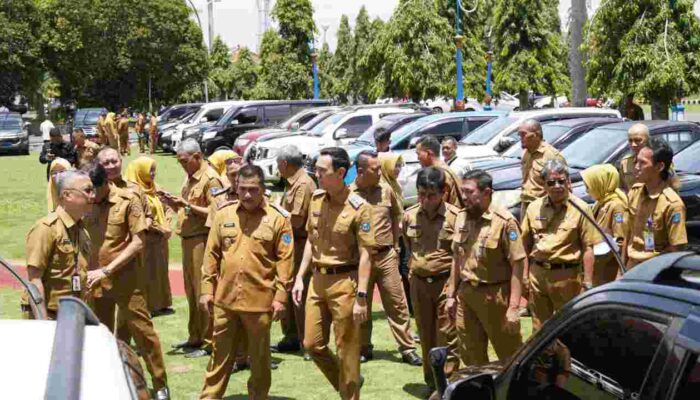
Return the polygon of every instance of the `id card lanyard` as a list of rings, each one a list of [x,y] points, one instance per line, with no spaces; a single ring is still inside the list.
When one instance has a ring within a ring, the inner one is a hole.
[[[644,233],[644,243],[645,251],[654,251],[655,247],[653,227],[653,221],[651,215],[647,219],[645,228]]]
[[[78,230],[74,243],[74,258],[73,273],[71,278],[72,286],[72,292],[75,294],[80,294],[81,290],[81,282],[79,274],[79,270],[78,261],[80,250],[80,243],[79,239],[80,233]]]

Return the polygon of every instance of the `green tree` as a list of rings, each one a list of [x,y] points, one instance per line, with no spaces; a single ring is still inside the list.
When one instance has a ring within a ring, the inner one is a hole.
[[[407,97],[416,101],[449,92],[453,79],[449,72],[449,65],[452,61],[451,47],[453,32],[447,20],[439,15],[434,0],[400,0],[392,16],[373,43],[362,64],[370,69],[369,73],[374,74],[376,78],[371,83],[369,93],[371,99],[383,96]],[[416,27],[420,27],[420,33],[416,31]]]
[[[553,0],[544,2],[537,0],[498,0],[496,4],[493,27],[494,43],[494,55],[495,87],[499,90],[505,90],[519,94],[521,110],[528,108],[528,91],[532,90],[537,92],[555,94],[568,92],[569,81],[565,63],[566,59],[561,56],[566,53],[560,33],[555,29],[552,14]]]
[[[334,55],[330,50],[328,43],[324,43],[318,57],[318,68],[320,87],[320,97],[324,99],[328,99],[333,97],[331,93],[331,77],[328,71],[329,66],[332,61]]]
[[[629,2],[618,0],[607,0],[597,11],[587,32],[588,41],[584,43],[589,58],[586,65],[589,88],[594,95],[609,95],[637,93],[652,101],[652,119],[668,119],[669,102],[682,90],[686,93],[696,92],[700,87],[700,24],[693,11],[693,0],[658,1],[644,0]]]
[[[237,57],[231,68],[231,73],[233,80],[232,97],[239,99],[249,99],[253,97],[253,91],[258,79],[258,67],[253,58],[252,54],[248,48],[243,47],[238,50]]]
[[[8,98],[16,93],[21,92],[28,95],[33,91],[37,90],[40,84],[42,68],[41,55],[38,38],[39,34],[39,21],[40,17],[33,0],[14,0],[0,2],[0,72],[0,104],[5,102]]]
[[[330,92],[332,97],[343,103],[347,103],[352,97],[352,89],[353,81],[355,77],[354,70],[355,49],[354,42],[347,15],[342,15],[337,34],[337,43],[335,52],[329,66],[329,74],[331,79]]]
[[[365,103],[369,102],[369,91],[370,83],[368,77],[364,74],[360,73],[360,60],[366,57],[374,37],[375,32],[364,4],[360,10],[356,18],[353,36],[354,48],[352,60],[352,66],[353,78],[351,81],[351,94],[356,102]]]
[[[218,90],[218,97],[221,99],[227,99],[233,89],[234,76],[232,74],[232,68],[231,53],[229,48],[223,41],[220,36],[217,35],[214,40],[211,52],[209,56],[209,63],[210,67],[209,74],[209,78]]]

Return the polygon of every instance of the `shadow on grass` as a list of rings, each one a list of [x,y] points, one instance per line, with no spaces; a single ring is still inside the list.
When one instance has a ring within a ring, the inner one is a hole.
[[[382,360],[399,363],[402,363],[402,360],[398,352],[396,351],[378,350],[380,351],[373,351],[373,355],[375,360]]]
[[[403,386],[403,391],[412,396],[419,399],[428,399],[432,392],[427,385],[418,383],[409,383]]]
[[[224,400],[237,400],[241,399],[241,400],[245,399],[249,399],[249,396],[246,394],[236,394],[238,395],[233,395],[224,397]],[[268,400],[294,400],[297,398],[289,397],[272,396],[268,398],[270,399]]]

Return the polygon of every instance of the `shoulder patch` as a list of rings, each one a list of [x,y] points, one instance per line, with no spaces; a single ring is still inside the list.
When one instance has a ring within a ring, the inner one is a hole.
[[[288,218],[290,215],[290,213],[286,210],[280,206],[276,204],[272,203],[268,203],[270,207],[274,209],[282,215],[283,217]]]
[[[365,222],[361,224],[360,227],[361,230],[366,233],[370,231],[371,227],[370,223],[369,222]]]
[[[513,241],[517,240],[518,236],[517,230],[513,229],[509,231],[508,236],[510,241]]]
[[[288,233],[284,233],[282,236],[282,241],[287,245],[291,244],[292,240],[292,236]]]
[[[623,213],[615,213],[614,215],[614,219],[615,223],[623,223],[624,221],[624,217]]]
[[[363,198],[358,195],[353,193],[349,195],[348,200],[351,205],[354,209],[359,209],[360,206],[366,203],[366,202]]]
[[[679,223],[681,220],[681,213],[679,212],[677,212],[672,215],[671,220],[672,223],[675,224]]]
[[[217,210],[220,210],[228,206],[237,204],[238,202],[238,200],[234,200],[230,201],[227,201],[223,202],[217,206]]]

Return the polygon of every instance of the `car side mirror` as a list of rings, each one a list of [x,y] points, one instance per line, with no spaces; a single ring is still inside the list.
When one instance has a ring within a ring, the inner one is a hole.
[[[444,394],[443,399],[448,400],[466,399],[473,400],[493,400],[495,397],[495,389],[493,376],[489,374],[480,374],[461,380],[456,381],[448,386]]]
[[[348,132],[346,128],[339,128],[335,133],[335,139],[340,139],[347,138],[348,136]]]
[[[419,141],[420,141],[420,137],[413,137],[412,139],[411,137],[409,144],[409,148],[416,148]]]
[[[23,122],[23,124],[22,125],[24,129],[28,129],[31,125],[31,123],[29,122]]]
[[[499,153],[501,153],[508,149],[514,144],[517,142],[517,138],[505,136],[500,139],[495,150]]]
[[[300,126],[299,122],[295,122],[290,126],[292,127],[290,127],[292,131],[297,131],[300,127]]]
[[[231,125],[236,126],[234,125],[239,125],[240,123],[237,119],[233,119],[235,120],[230,121],[229,125]]]
[[[209,122],[209,121],[208,117],[202,117],[199,121],[200,124],[203,124]]]

